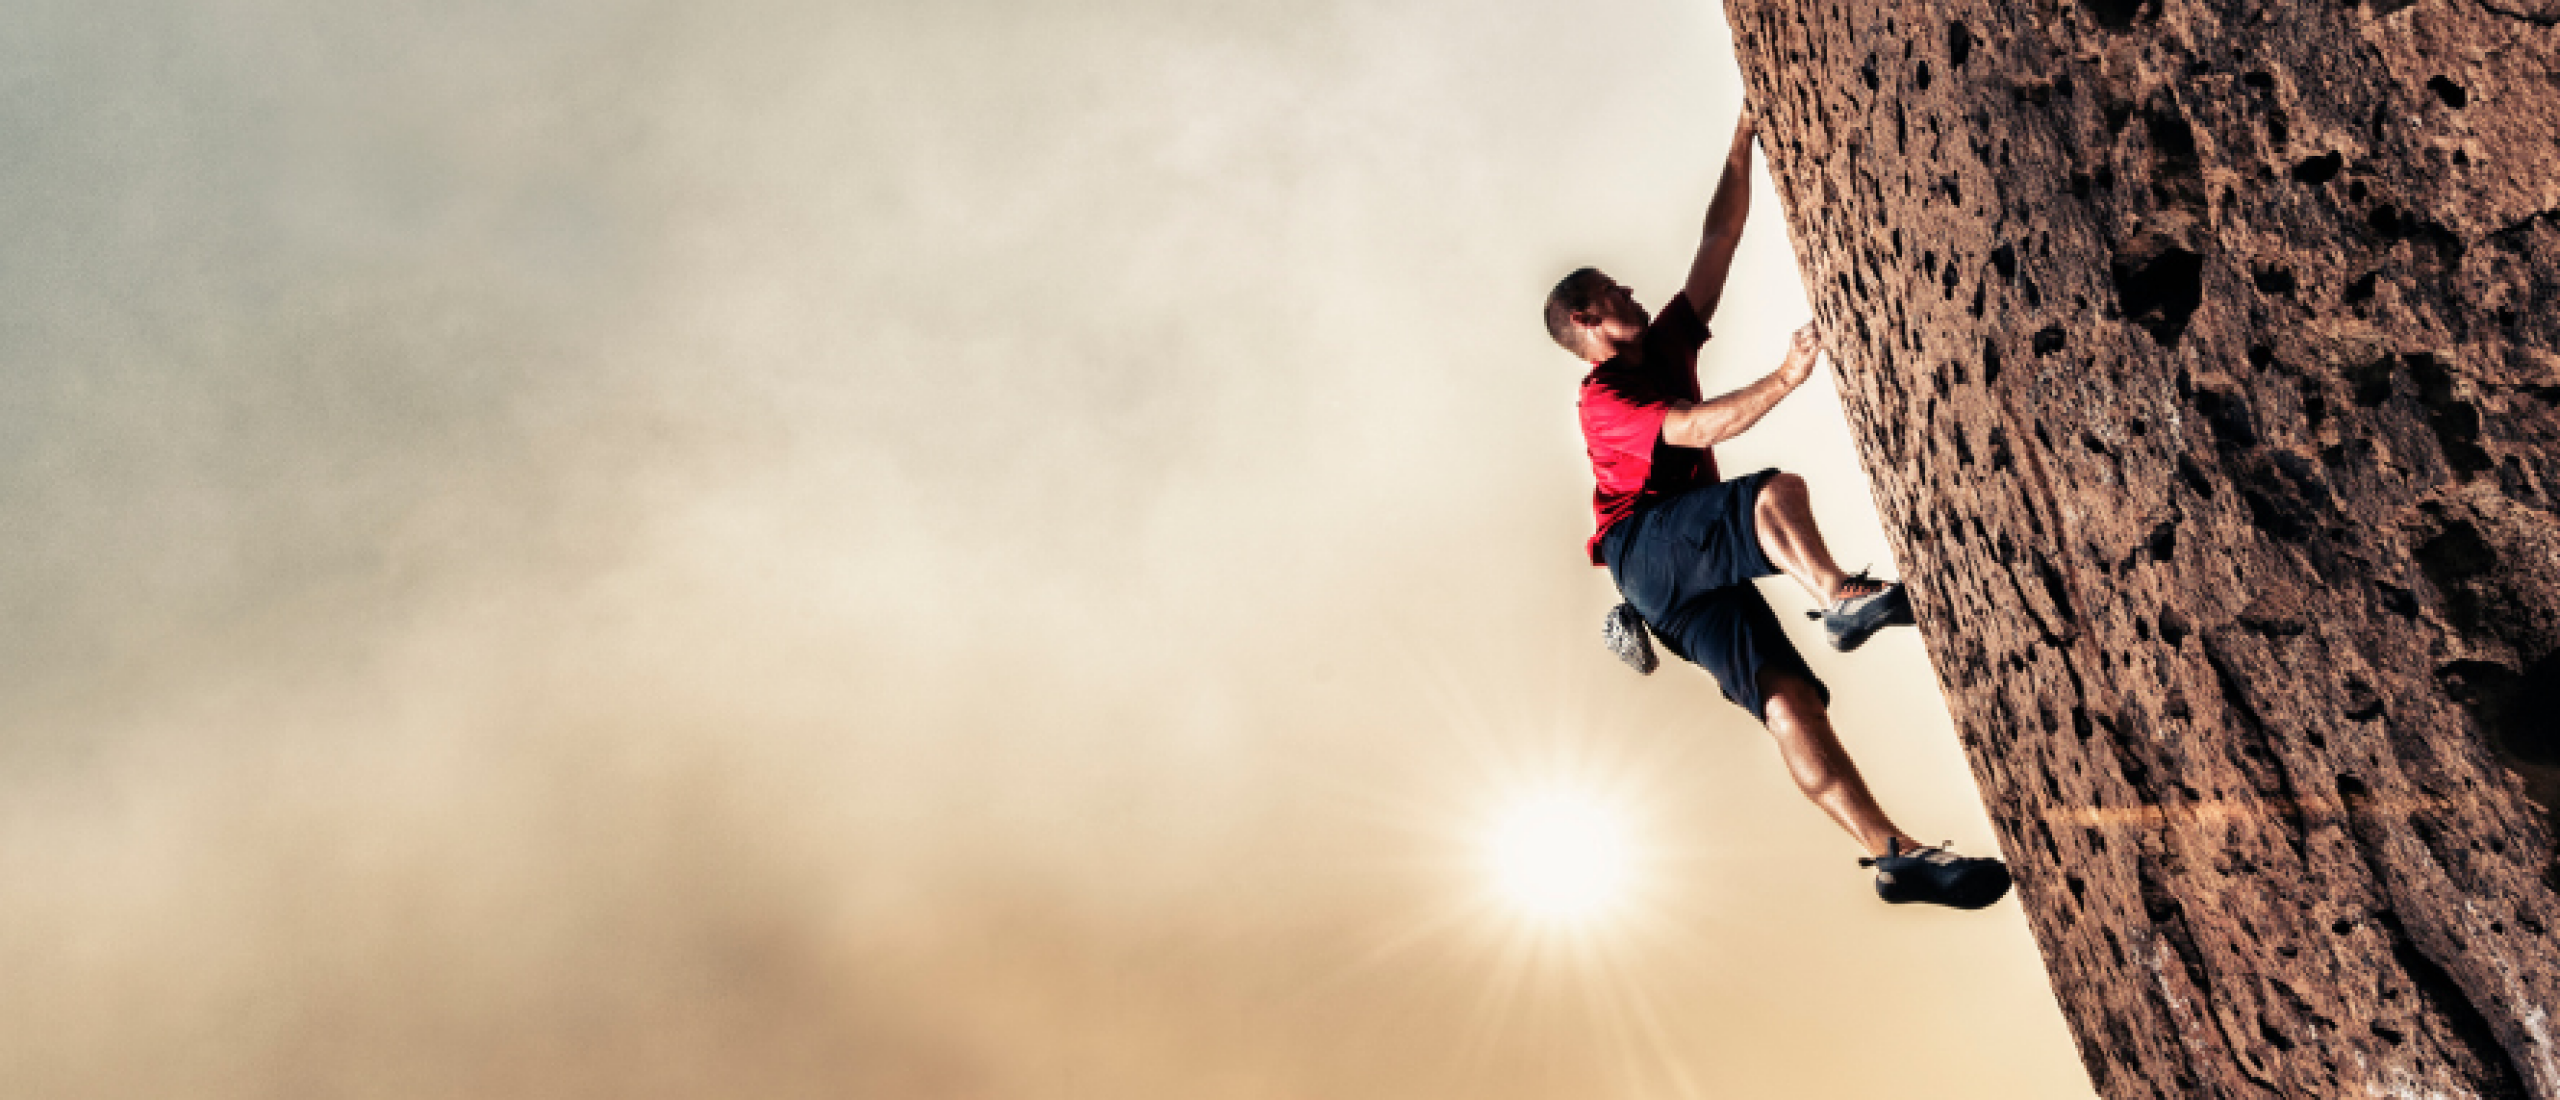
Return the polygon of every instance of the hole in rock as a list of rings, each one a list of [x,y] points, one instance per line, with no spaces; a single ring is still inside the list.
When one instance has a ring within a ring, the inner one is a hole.
[[[2428,408],[2430,428],[2440,443],[2449,466],[2461,473],[2475,473],[2489,469],[2493,464],[2484,449],[2479,446],[2480,416],[2476,407],[2455,397],[2450,371],[2435,356],[2425,353],[2408,353],[2401,357],[2418,389],[2419,401]]]
[[[2196,167],[2198,151],[2192,126],[2173,110],[2162,108],[2144,111],[2144,120],[2150,142],[2160,161],[2159,168],[2164,173],[2192,173]]]
[[[2237,486],[2242,502],[2250,513],[2254,525],[2271,537],[2288,542],[2303,542],[2313,531],[2316,519],[2301,502],[2288,495],[2243,483]]]
[[[2213,485],[2200,468],[2187,455],[2179,455],[2176,464],[2176,471],[2181,480],[2200,498],[2211,499],[2213,495]]]
[[[2333,151],[2327,154],[2306,158],[2298,162],[2291,170],[2292,178],[2303,183],[2315,185],[2325,184],[2337,176],[2343,165],[2343,155]]]
[[[2386,204],[2377,207],[2370,213],[2367,220],[2370,228],[2378,235],[2387,240],[2398,240],[2408,234],[2396,207]]]
[[[2389,400],[2393,391],[2392,377],[2396,360],[2389,354],[2363,364],[2350,366],[2343,372],[2347,381],[2354,387],[2353,398],[2357,405],[2368,408],[2377,407]]]
[[[2279,1052],[2289,1052],[2297,1045],[2270,1021],[2262,1016],[2259,1021],[2259,1030],[2261,1037]]]
[[[2150,334],[2162,347],[2175,347],[2201,302],[2203,257],[2182,248],[2173,247],[2135,266],[2120,261],[2110,265],[2123,314]]]
[[[2492,751],[2502,764],[2524,781],[2527,796],[2551,813],[2560,816],[2560,780],[2551,770],[2560,766],[2560,651],[2554,651],[2519,670],[2502,663],[2476,660],[2455,661],[2436,670],[2445,695],[2465,708],[2483,730]]]
[[[2066,626],[2076,621],[2076,613],[2064,582],[2058,571],[2040,554],[2035,556],[2033,563],[2037,576],[2056,610],[2057,617]]]
[[[2191,628],[2185,619],[2174,609],[2164,607],[2158,612],[2157,619],[2158,634],[2167,644],[2174,648],[2180,646],[2185,638],[2191,634]]]
[[[2103,123],[2111,136],[2120,133],[2131,117],[2133,108],[2130,103],[2118,101],[2104,104],[2101,109]]]
[[[2344,680],[2344,714],[2349,720],[2360,722],[2370,721],[2384,714],[2384,704],[2372,687],[2359,677],[2349,676]]]
[[[2172,720],[2185,721],[2191,719],[2194,713],[2182,690],[2171,688],[2162,707],[2163,716]],[[2187,784],[2179,783],[2176,788],[2190,801],[2197,800],[2196,792]],[[2178,640],[2169,639],[2173,648]],[[2164,639],[2168,638],[2168,633],[2164,628],[2163,633]]]
[[[1962,67],[1968,60],[1973,43],[1973,38],[1967,27],[1962,22],[1950,22],[1948,30],[1948,50],[1950,67]]]
[[[2466,89],[2443,75],[2437,75],[2427,80],[2427,87],[2432,91],[2449,107],[2458,110],[2467,106],[2468,96]]]
[[[2246,403],[2240,398],[2209,389],[2199,389],[2193,399],[2199,411],[2207,421],[2217,442],[2225,448],[2242,448],[2255,446],[2259,441]]]
[[[2385,611],[2405,619],[2414,619],[2420,611],[2414,592],[2385,583],[2377,585],[2378,601]]]
[[[2080,6],[2100,27],[2110,30],[2124,30],[2131,27],[2150,5],[2150,0],[2080,0]]]
[[[2500,558],[2474,526],[2460,519],[2446,520],[2442,529],[2417,548],[2413,555],[2421,571],[2446,599],[2448,616],[2457,632],[2468,635],[2479,631],[2483,610],[2481,596],[2464,582],[2494,570]]]

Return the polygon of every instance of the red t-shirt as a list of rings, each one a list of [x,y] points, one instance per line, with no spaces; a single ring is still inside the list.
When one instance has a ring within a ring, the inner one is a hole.
[[[1696,362],[1697,353],[1711,334],[1682,293],[1674,296],[1639,335],[1634,349],[1596,364],[1582,382],[1578,404],[1581,424],[1596,483],[1592,500],[1598,527],[1586,545],[1591,562],[1603,565],[1601,542],[1611,528],[1656,499],[1719,481],[1711,449],[1680,447],[1662,441],[1662,424],[1675,401],[1702,401]]]

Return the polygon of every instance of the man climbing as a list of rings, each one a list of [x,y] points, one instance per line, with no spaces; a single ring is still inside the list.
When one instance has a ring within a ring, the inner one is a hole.
[[[1801,791],[1867,849],[1884,900],[1981,908],[2005,895],[2011,878],[2001,862],[1918,845],[1879,808],[1828,722],[1828,691],[1789,641],[1753,579],[1784,572],[1827,608],[1817,613],[1834,648],[1852,651],[1885,626],[1913,622],[1902,585],[1844,573],[1833,561],[1811,516],[1807,486],[1800,476],[1769,469],[1721,481],[1710,448],[1745,431],[1811,375],[1822,349],[1813,324],[1798,329],[1778,370],[1733,392],[1702,400],[1696,363],[1747,217],[1754,122],[1747,108],[1739,119],[1686,286],[1651,317],[1623,286],[1593,268],[1578,269],[1559,282],[1545,304],[1545,320],[1552,338],[1592,366],[1580,389],[1580,417],[1595,478],[1596,530],[1587,547],[1591,562],[1607,567],[1625,600],[1604,622],[1604,637],[1621,658],[1647,674],[1655,667],[1647,627],[1675,654],[1711,672],[1727,697],[1765,723]]]

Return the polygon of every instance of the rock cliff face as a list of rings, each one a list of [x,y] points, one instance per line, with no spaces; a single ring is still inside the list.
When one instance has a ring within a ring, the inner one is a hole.
[[[1927,643],[2089,1072],[2109,1097],[2560,1096],[2560,880],[2548,811],[2560,805],[2560,133],[2560,0],[2236,0],[1975,0],[1892,4],[1727,0],[1738,49],[1791,228]]]

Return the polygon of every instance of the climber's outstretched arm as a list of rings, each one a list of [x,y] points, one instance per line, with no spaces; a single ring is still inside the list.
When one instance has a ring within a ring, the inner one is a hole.
[[[1739,118],[1725,165],[1706,215],[1702,241],[1687,280],[1684,294],[1701,321],[1711,320],[1721,296],[1748,213],[1752,146],[1756,131],[1754,119],[1747,103]]]

